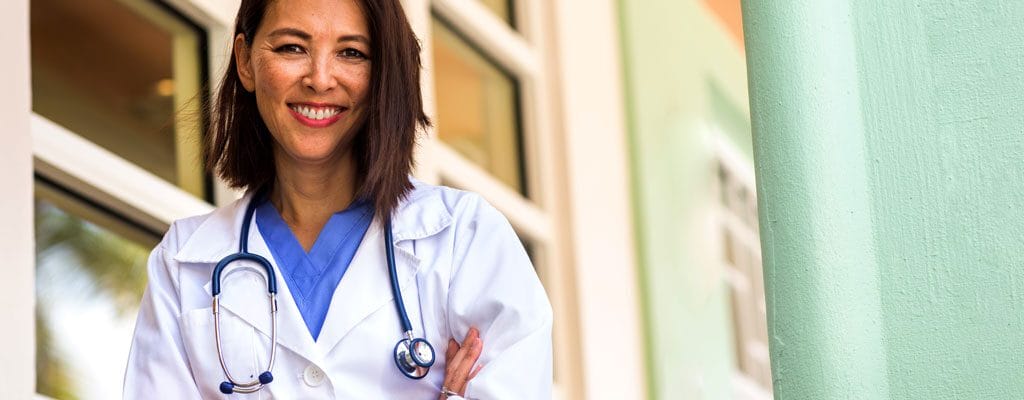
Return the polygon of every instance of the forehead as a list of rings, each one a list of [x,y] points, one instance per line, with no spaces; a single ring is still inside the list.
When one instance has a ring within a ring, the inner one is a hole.
[[[266,11],[257,35],[264,34],[280,28],[294,28],[307,32],[315,37],[326,36],[333,40],[337,36],[353,34],[361,34],[368,37],[367,23],[364,13],[358,0],[277,0],[271,2]]]

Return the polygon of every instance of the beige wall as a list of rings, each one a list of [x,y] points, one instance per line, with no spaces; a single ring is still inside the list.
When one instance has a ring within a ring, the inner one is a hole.
[[[572,239],[571,253],[574,260],[580,347],[582,361],[584,393],[588,399],[646,399],[640,296],[633,240],[627,142],[618,38],[618,13],[613,0],[561,0],[552,3],[555,55],[558,72],[553,80],[560,95],[559,105],[567,183],[568,216]]]

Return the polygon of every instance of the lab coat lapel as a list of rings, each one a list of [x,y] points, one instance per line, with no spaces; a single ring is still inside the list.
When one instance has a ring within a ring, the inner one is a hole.
[[[394,307],[391,301],[393,297],[384,246],[383,227],[376,219],[367,231],[348,268],[333,295],[326,319],[316,345],[321,354],[327,354],[355,327],[372,314],[386,306]],[[419,266],[419,260],[395,245],[396,267],[400,290],[407,292]],[[394,310],[396,325],[400,325],[397,314]],[[393,333],[397,339],[401,333],[399,329]]]
[[[254,263],[239,262],[227,269],[222,277],[222,293],[220,303],[221,307],[257,329],[269,339],[272,333],[269,304],[266,299],[267,287],[264,279],[260,279],[252,271],[236,274],[231,273],[235,268],[251,268],[263,274],[261,267]],[[249,239],[249,252],[263,256],[273,265],[277,283],[278,325],[277,340],[279,344],[311,360],[319,360],[313,344],[312,338],[301,316],[288,287],[277,264],[253,221]],[[204,287],[211,294],[211,284],[207,283]]]

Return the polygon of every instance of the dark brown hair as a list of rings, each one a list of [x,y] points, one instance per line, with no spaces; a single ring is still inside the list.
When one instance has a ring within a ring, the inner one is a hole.
[[[423,112],[420,88],[420,46],[398,0],[359,0],[370,33],[371,75],[364,124],[354,132],[352,151],[356,161],[356,197],[371,201],[378,217],[388,217],[393,213],[398,203],[412,188],[408,176],[412,169],[417,130],[430,126],[430,121]],[[258,111],[255,95],[245,90],[238,76],[233,49],[229,64],[211,107],[211,123],[205,138],[206,166],[234,188],[260,192],[273,184],[276,174],[272,151],[274,140]],[[235,36],[243,33],[247,46],[250,46],[272,0],[242,0],[235,24]]]

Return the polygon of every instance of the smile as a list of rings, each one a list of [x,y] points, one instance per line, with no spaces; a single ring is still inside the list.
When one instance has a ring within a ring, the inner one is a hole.
[[[304,124],[313,127],[322,127],[330,125],[339,120],[346,109],[342,107],[327,105],[297,104],[289,104],[288,106],[295,118]]]

